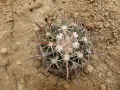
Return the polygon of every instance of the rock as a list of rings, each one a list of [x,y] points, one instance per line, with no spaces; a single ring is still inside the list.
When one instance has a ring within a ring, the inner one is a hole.
[[[2,66],[6,66],[8,62],[8,59],[4,59],[0,58],[0,65]]]
[[[105,28],[109,27],[110,26],[109,22],[105,22],[104,24]]]
[[[91,3],[94,3],[94,0],[90,0]]]
[[[112,82],[113,81],[108,78],[106,78],[105,82],[108,82],[106,83],[111,84]]]
[[[18,84],[18,90],[24,90],[24,88],[23,84]]]
[[[107,90],[112,90],[109,86]]]
[[[98,57],[95,53],[92,57],[92,59],[98,61]]]
[[[109,50],[111,49],[111,46],[106,46],[106,49]]]
[[[99,90],[106,90],[106,86],[103,84],[102,83],[100,87],[101,89]]]
[[[103,28],[103,23],[100,23],[99,26],[101,28]]]
[[[51,0],[54,2],[56,2],[56,0]]]
[[[77,80],[74,80],[73,78],[72,82],[77,85],[78,84]]]
[[[66,2],[66,0],[62,0],[62,3],[65,4]]]
[[[94,68],[93,66],[89,65],[85,68],[84,72],[85,70],[85,73],[92,73],[92,72]]]
[[[120,76],[120,70],[118,68],[117,72]]]
[[[34,23],[31,25],[34,27],[36,27],[36,24]],[[33,22],[34,22],[34,21],[33,20]]]
[[[14,44],[20,45],[24,44],[20,41],[18,41]]]
[[[58,11],[61,11],[62,9],[63,8],[59,6],[58,9]]]
[[[13,18],[12,17],[8,17],[6,20],[6,22],[14,21],[13,20]]]
[[[117,39],[118,37],[119,36],[115,33],[113,33],[113,37]]]
[[[9,12],[7,14],[6,12],[5,21],[8,22],[14,21],[13,20],[13,13]]]
[[[14,0],[6,0],[6,5],[12,4],[10,3]]]
[[[40,31],[39,27],[34,27],[34,31],[36,32]]]
[[[45,87],[43,87],[42,90],[47,90],[47,88]]]
[[[105,77],[105,74],[100,71],[100,74],[99,72],[98,76],[101,80],[102,77]]]
[[[23,78],[20,79],[21,84],[24,84],[25,83]]]
[[[101,71],[98,75],[99,78],[103,77],[102,76]]]
[[[44,5],[39,1],[37,2],[36,3],[34,7],[36,9],[40,8]]]
[[[38,9],[42,7],[43,5],[41,1],[37,1],[37,2],[31,4],[29,8],[31,12],[35,9]]]
[[[1,51],[2,54],[7,54],[8,52],[8,48],[2,48]]]
[[[74,19],[75,18],[77,17],[79,13],[78,12],[74,12],[73,15]]]
[[[110,71],[106,73],[107,78],[108,77],[112,77],[112,71],[111,73]]]
[[[116,54],[118,53],[116,53],[112,51],[112,52],[109,53],[110,56],[115,57],[116,57]]]
[[[80,78],[84,81],[87,81],[88,80],[87,77]],[[77,83],[78,83],[78,82],[77,81]]]
[[[4,37],[7,33],[7,31],[0,31],[0,39]],[[3,28],[3,27],[2,26],[2,28]]]
[[[20,60],[19,59],[16,63],[17,65],[21,65],[22,64]]]
[[[18,46],[15,44],[13,44],[12,47],[13,50],[16,51],[18,50]]]
[[[64,87],[66,90],[70,90],[70,86],[67,82],[65,85],[64,83]]]

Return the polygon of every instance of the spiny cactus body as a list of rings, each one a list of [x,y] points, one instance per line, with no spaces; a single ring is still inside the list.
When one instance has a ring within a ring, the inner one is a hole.
[[[44,65],[46,68],[44,72],[49,71],[49,69],[53,68],[59,71],[66,73],[66,78],[70,78],[69,77],[70,72],[74,70],[76,77],[78,77],[77,75],[77,71],[76,69],[81,67],[87,63],[89,63],[89,56],[91,53],[91,48],[90,50],[91,43],[88,36],[87,31],[87,29],[81,24],[75,23],[77,22],[71,22],[70,20],[66,20],[66,19],[61,21],[61,24],[58,24],[53,22],[49,25],[49,28],[45,29],[38,25],[39,26],[41,31],[38,34],[40,42],[38,46],[41,53],[44,61]]]

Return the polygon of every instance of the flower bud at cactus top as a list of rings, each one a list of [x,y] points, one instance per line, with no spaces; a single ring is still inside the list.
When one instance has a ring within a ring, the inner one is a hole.
[[[67,79],[68,77],[69,71],[74,70],[78,68],[79,68],[79,66],[85,65],[85,61],[84,63],[82,59],[87,60],[89,55],[90,54],[91,54],[90,44],[87,42],[90,42],[88,38],[90,37],[86,37],[87,31],[86,29],[83,29],[80,24],[74,23],[71,24],[71,22],[65,21],[61,21],[61,24],[63,25],[58,25],[57,23],[49,25],[48,25],[50,28],[49,32],[44,30],[45,35],[41,34],[40,35],[40,42],[43,42],[39,45],[40,50],[44,56],[42,57],[45,57],[44,64],[47,68],[48,71],[51,68],[57,69],[59,71],[61,70],[66,73]],[[80,26],[78,26],[79,24]]]

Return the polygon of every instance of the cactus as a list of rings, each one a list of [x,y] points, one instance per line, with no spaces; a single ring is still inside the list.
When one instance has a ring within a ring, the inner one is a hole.
[[[48,26],[50,28],[43,28],[35,22],[36,24],[40,29],[40,31],[36,34],[38,34],[39,40],[38,48],[43,58],[43,63],[46,68],[44,72],[46,72],[53,68],[59,71],[66,73],[66,78],[68,79],[71,72],[72,71],[74,71],[76,77],[78,80],[77,70],[75,69],[80,68],[83,66],[87,63],[89,63],[89,55],[91,54],[91,50],[90,45],[91,47],[91,42],[88,36],[88,33],[86,28],[81,24],[80,24],[76,21],[74,22],[65,18],[64,20],[61,20],[61,24],[60,25],[51,20],[50,17],[48,15],[48,19],[52,21],[51,22]],[[77,20],[78,16],[77,18],[74,20]]]

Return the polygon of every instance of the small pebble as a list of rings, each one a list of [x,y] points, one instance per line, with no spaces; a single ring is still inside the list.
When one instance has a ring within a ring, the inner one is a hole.
[[[14,20],[13,19],[12,17],[8,17],[6,20],[6,22],[10,22]]]
[[[100,74],[99,72],[98,77],[101,78],[102,76],[101,72]]]
[[[51,0],[54,2],[56,2],[56,0]]]
[[[45,87],[43,87],[42,90],[47,90],[47,88]]]
[[[8,59],[4,59],[0,58],[0,65],[2,66],[6,66],[8,63]]]
[[[15,43],[13,46],[12,44],[12,48],[15,52],[18,48],[16,44]]]
[[[36,9],[40,8],[44,5],[39,1],[35,3],[37,4],[33,7]]]
[[[66,83],[65,85],[64,83],[64,87],[66,90],[70,90],[70,85]]]
[[[112,90],[109,86],[107,90]]]
[[[92,72],[94,68],[93,66],[89,65],[88,65],[85,70],[85,73],[92,73]]]
[[[106,83],[111,84],[112,82],[112,80],[108,78],[106,78],[105,82],[108,82]]]
[[[106,86],[103,84],[101,84],[101,90],[106,90]]]
[[[17,61],[16,63],[17,65],[21,65],[22,64],[21,61]]]
[[[40,30],[38,27],[34,27],[34,31],[37,32]]]
[[[117,71],[117,72],[120,76],[120,71],[118,70]]]
[[[94,54],[92,57],[92,59],[98,61],[98,56]]]
[[[34,23],[31,25],[34,27],[36,27],[36,24]]]
[[[104,24],[105,28],[110,26],[111,25],[107,22],[105,23]]]
[[[62,3],[65,4],[66,2],[66,0],[62,0]]]
[[[2,54],[7,54],[8,53],[8,49],[6,48],[2,48],[1,51]]]
[[[23,84],[18,84],[18,90],[24,90],[24,88]]]
[[[91,3],[95,2],[93,1],[95,0],[90,0]]]
[[[20,45],[23,44],[22,42],[18,41],[14,44]]]
[[[112,77],[112,72],[107,72],[106,75],[108,77]]]
[[[13,0],[6,0],[6,5],[9,5],[12,1]]]
[[[113,37],[117,39],[118,37],[119,36],[115,33],[113,33]]]

